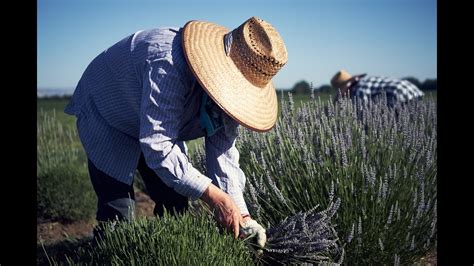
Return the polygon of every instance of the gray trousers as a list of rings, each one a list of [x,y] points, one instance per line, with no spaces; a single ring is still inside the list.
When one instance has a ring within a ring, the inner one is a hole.
[[[93,163],[89,159],[88,164],[89,172],[92,184],[96,193],[98,200],[96,219],[100,222],[113,220],[117,218],[120,220],[128,220],[132,219],[135,206],[135,199],[133,185],[128,185],[119,181],[109,176],[95,167]],[[165,207],[170,214],[180,213],[186,210],[188,206],[188,199],[177,193],[171,188],[161,181],[154,171],[148,167],[142,153],[137,168],[144,182],[150,198],[155,202],[154,214],[162,217]]]

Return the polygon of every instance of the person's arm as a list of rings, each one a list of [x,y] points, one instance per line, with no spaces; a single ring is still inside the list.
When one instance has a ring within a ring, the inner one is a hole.
[[[238,208],[230,197],[220,189],[211,184],[211,180],[193,167],[185,153],[180,147],[185,147],[177,140],[181,123],[181,118],[184,111],[185,96],[189,88],[181,79],[179,74],[168,59],[163,58],[149,63],[147,70],[148,74],[144,81],[144,89],[140,114],[140,143],[147,165],[154,170],[166,185],[173,188],[178,193],[194,200],[201,198],[215,210],[218,222],[224,226],[229,231],[233,231],[236,238],[239,233],[239,226],[242,221]]]
[[[206,163],[207,173],[219,187],[231,197],[239,209],[241,218],[240,225],[240,233],[241,237],[245,237],[249,235],[254,235],[257,245],[261,248],[265,247],[266,239],[266,230],[256,221],[252,219],[247,208],[243,195],[246,179],[245,175],[239,165],[239,153],[235,145],[236,140],[238,133],[238,123],[222,112],[223,116],[224,128],[218,131],[213,135],[206,138]]]
[[[238,123],[227,115],[223,113],[224,127],[213,135],[206,137],[205,141],[207,174],[212,179],[214,184],[215,184],[228,194],[229,194],[239,208],[242,216],[248,215],[249,213],[243,195],[246,179],[245,175],[239,165],[239,153],[235,145],[238,132]]]
[[[208,204],[214,208],[215,212],[217,221],[224,226],[225,226],[228,231],[233,232],[235,238],[239,237],[240,226],[244,221],[241,216],[238,208],[230,196],[223,191],[219,188],[211,183],[202,195],[201,199]]]
[[[364,74],[360,74],[355,76],[354,78],[356,82],[357,82],[366,76],[368,75],[365,73]]]
[[[166,185],[173,188],[178,193],[194,200],[200,198],[211,182],[209,178],[202,174],[189,162],[188,158],[180,146],[183,147],[178,140],[178,136],[181,123],[181,118],[184,111],[185,96],[190,88],[186,84],[182,79],[178,72],[174,67],[171,61],[165,58],[161,58],[154,61],[149,62],[147,68],[147,75],[144,80],[144,88],[140,113],[140,140],[141,146],[147,165],[156,172]]]

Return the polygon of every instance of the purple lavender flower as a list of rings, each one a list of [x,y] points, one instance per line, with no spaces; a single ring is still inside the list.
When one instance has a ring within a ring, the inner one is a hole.
[[[354,234],[355,227],[355,223],[353,223],[351,229],[350,233],[347,238],[347,243],[350,243],[352,241]]]
[[[383,252],[384,248],[384,246],[381,239],[379,237],[378,242],[379,246],[381,251]]]

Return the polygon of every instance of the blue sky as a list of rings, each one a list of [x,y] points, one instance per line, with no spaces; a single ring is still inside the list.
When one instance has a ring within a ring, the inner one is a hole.
[[[421,80],[437,77],[437,3],[433,0],[256,0],[227,1],[211,0],[190,1],[180,0],[156,1],[108,0],[38,0],[37,20],[37,88],[74,88],[88,64],[96,55],[124,37],[139,30],[163,26],[181,26],[193,19],[209,21],[233,29],[252,16],[257,16],[269,22],[277,29],[284,40],[288,51],[288,64],[272,79],[277,88],[290,88],[298,81],[305,80],[317,86],[328,83],[333,74],[340,69],[346,69],[350,74],[364,73],[398,78],[413,76]]]

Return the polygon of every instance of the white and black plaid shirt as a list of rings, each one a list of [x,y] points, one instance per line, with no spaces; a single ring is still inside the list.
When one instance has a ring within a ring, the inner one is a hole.
[[[387,101],[389,104],[393,104],[397,102],[401,102],[404,103],[415,99],[419,99],[424,96],[424,93],[412,83],[406,80],[393,79],[384,77],[370,76],[366,76],[357,81],[353,84],[351,88],[351,97],[356,97],[365,101],[372,99],[380,95],[385,92],[387,97]]]

